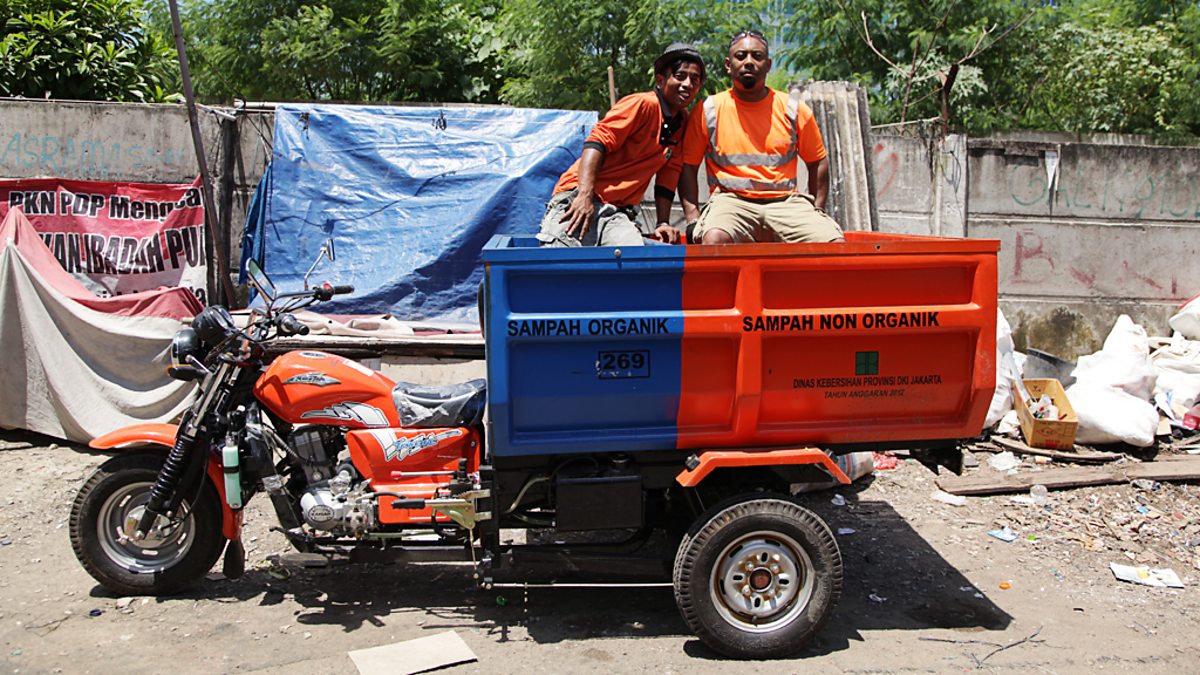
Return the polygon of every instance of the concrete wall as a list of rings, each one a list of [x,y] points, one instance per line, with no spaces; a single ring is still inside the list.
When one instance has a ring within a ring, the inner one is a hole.
[[[904,136],[875,133],[871,154],[880,231],[927,235],[959,237],[966,235],[967,175],[967,157],[966,136],[952,135],[942,141],[920,135]]]
[[[977,139],[962,144],[951,138],[944,145],[919,138],[880,135],[877,131],[874,166],[882,231],[936,234],[939,217],[943,234],[956,235],[956,212],[967,214],[959,233],[970,237],[1000,239],[1000,304],[1013,327],[1018,348],[1037,348],[1071,358],[1098,350],[1117,316],[1125,312],[1154,334],[1170,334],[1165,321],[1182,301],[1200,292],[1200,166],[1200,149]]]

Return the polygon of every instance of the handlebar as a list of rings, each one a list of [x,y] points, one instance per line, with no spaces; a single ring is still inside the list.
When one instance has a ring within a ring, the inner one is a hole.
[[[279,333],[282,335],[307,335],[310,331],[309,327],[294,316],[290,314],[281,314],[278,320]]]
[[[352,293],[355,288],[351,285],[333,285],[326,283],[313,289],[313,294],[316,299],[320,301],[325,301],[330,300],[333,296]]]

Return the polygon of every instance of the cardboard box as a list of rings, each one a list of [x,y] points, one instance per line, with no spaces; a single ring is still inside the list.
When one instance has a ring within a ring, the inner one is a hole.
[[[1025,379],[1024,383],[1031,397],[1036,401],[1044,394],[1049,395],[1052,402],[1059,410],[1059,420],[1035,419],[1023,401],[1017,387],[1013,384],[1015,407],[1017,411],[1021,429],[1027,444],[1032,447],[1069,450],[1073,449],[1078,425],[1078,419],[1060,382],[1055,379]]]

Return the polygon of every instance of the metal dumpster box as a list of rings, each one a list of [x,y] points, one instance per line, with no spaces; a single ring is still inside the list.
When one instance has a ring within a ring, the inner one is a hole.
[[[998,241],[848,232],[844,243],[568,248],[539,248],[534,238],[496,235],[485,248],[484,316],[488,367],[491,452],[497,457],[530,455],[809,444],[825,445],[967,438],[979,435],[994,387]]]

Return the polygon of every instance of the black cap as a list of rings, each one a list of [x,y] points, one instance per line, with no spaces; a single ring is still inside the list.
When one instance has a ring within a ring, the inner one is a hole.
[[[700,66],[702,76],[706,76],[704,58],[692,45],[680,42],[670,44],[663,53],[654,61],[654,74],[660,74],[671,65],[681,59],[687,60],[696,63]]]

